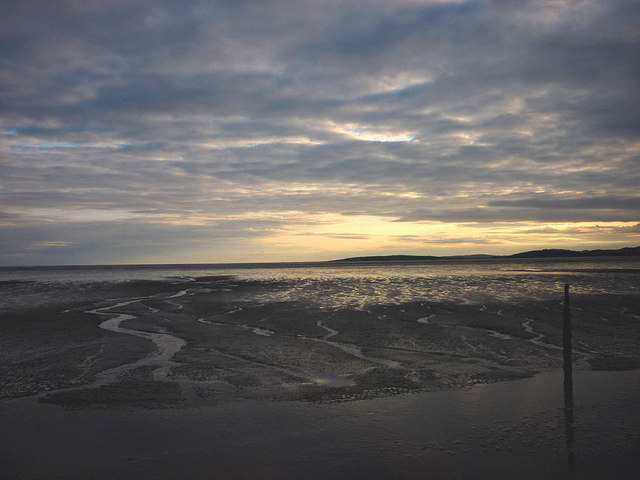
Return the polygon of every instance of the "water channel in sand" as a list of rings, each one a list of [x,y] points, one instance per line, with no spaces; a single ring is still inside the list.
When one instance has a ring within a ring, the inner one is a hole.
[[[113,316],[99,324],[100,328],[117,333],[126,334],[144,338],[153,342],[157,349],[156,353],[136,361],[103,371],[96,375],[96,381],[92,384],[82,388],[92,388],[115,382],[126,373],[137,368],[147,366],[155,366],[152,375],[154,380],[166,379],[171,368],[179,364],[170,360],[182,347],[186,345],[186,341],[171,334],[140,331],[121,326],[122,322],[138,318],[134,315],[117,312],[117,309],[147,299],[144,297],[86,311],[85,313],[93,314],[102,316],[106,315]],[[188,292],[184,290],[167,298],[174,298],[184,295]]]

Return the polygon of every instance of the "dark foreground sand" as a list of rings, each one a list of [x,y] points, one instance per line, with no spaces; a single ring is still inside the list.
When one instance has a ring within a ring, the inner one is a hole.
[[[207,276],[187,284],[144,282],[103,286],[84,294],[85,300],[2,314],[0,417],[0,478],[545,478],[640,478],[640,388],[638,315],[640,302],[637,296],[574,296],[575,350],[574,407],[566,407],[562,384],[560,340],[561,303],[555,299],[515,303],[414,302],[397,305],[373,305],[365,309],[329,309],[309,304],[255,301],[256,284],[226,284],[233,280]]]
[[[526,379],[475,387],[469,390],[416,393],[334,404],[282,401],[246,400],[194,408],[153,409],[131,408],[105,409],[66,409],[29,398],[0,403],[0,427],[3,438],[0,462],[4,478],[91,478],[95,479],[238,478],[506,478],[543,479],[555,478],[630,479],[640,476],[640,408],[640,371],[618,372],[577,371],[575,375],[575,407],[571,410],[564,409],[561,372],[555,371]]]

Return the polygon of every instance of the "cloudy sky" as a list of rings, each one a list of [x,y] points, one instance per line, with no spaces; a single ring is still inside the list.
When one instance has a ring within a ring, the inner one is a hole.
[[[1,2],[0,19],[0,265],[325,260],[349,255],[511,253],[536,248],[616,248],[640,245],[640,1],[628,0],[468,0],[230,0],[224,1],[26,0]]]

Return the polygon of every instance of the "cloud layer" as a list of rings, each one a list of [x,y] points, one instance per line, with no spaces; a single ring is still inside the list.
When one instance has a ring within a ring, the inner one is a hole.
[[[85,263],[191,261],[195,262],[320,259],[361,252],[447,253],[506,252],[537,246],[612,247],[638,244],[640,165],[640,2],[625,0],[600,1],[542,0],[520,1],[289,1],[114,1],[7,2],[0,18],[0,144],[2,183],[0,194],[1,263]]]

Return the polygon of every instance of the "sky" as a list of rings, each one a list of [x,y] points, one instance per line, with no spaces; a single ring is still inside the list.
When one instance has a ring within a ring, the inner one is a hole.
[[[264,0],[260,1],[6,0],[0,5],[0,265],[312,261],[371,254],[457,255],[482,253],[505,254],[540,248],[617,248],[640,245],[640,0],[503,0],[487,1],[409,0]]]

